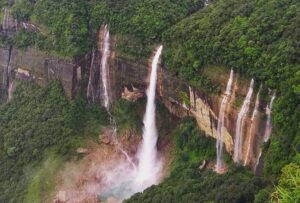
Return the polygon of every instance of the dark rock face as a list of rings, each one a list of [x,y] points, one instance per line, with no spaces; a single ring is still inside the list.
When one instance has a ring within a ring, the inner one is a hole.
[[[144,64],[127,61],[121,58],[116,58],[115,75],[115,80],[114,78],[115,84],[115,94],[119,97],[126,86],[130,91],[131,89],[132,91],[133,87],[141,90],[145,90],[147,86],[148,70],[147,66]]]
[[[13,48],[9,49],[2,48],[0,51],[0,70],[1,86],[0,86],[3,91],[7,91],[8,86],[14,79],[27,80],[35,80],[39,85],[44,85],[53,80],[60,80],[62,83],[68,96],[72,97],[77,84],[77,80],[81,77],[80,72],[80,67],[73,62],[68,60],[52,57],[45,53],[30,48],[25,51],[18,50]]]

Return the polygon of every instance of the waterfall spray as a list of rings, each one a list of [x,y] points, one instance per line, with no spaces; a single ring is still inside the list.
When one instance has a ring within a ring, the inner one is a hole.
[[[157,78],[157,72],[159,59],[163,48],[164,47],[160,46],[157,51],[153,59],[152,63],[152,67],[150,81],[149,86],[147,90],[147,101],[146,110],[143,121],[144,123],[143,136],[143,140],[139,150],[138,159],[139,160],[138,169],[136,180],[137,184],[140,185],[141,189],[144,189],[149,186],[156,183],[158,174],[160,171],[160,163],[157,159],[157,150],[156,146],[157,142],[157,131],[155,121],[155,98]]]
[[[253,131],[254,125],[255,127],[254,121],[259,111],[258,112],[259,104],[259,96],[261,88],[261,85],[260,88],[256,96],[255,106],[252,114],[251,120],[251,124],[250,128],[249,133],[248,145],[245,159],[244,164],[245,167],[248,164],[250,156],[250,151],[252,147],[254,135]]]
[[[271,118],[273,103],[276,97],[276,93],[274,93],[271,99],[270,104],[266,107],[266,111],[267,119],[265,131],[264,136],[264,142],[267,142],[269,139],[271,134],[272,128]]]
[[[245,119],[247,115],[249,108],[253,91],[254,80],[252,78],[248,92],[244,101],[241,109],[238,115],[238,117],[236,125],[236,130],[234,148],[234,158],[233,158],[235,162],[239,162],[242,158],[242,153],[243,135],[243,131]]]
[[[110,54],[110,37],[109,32],[106,25],[102,34],[101,33],[102,40],[101,53],[102,54],[101,61],[100,71],[102,80],[102,88],[103,92],[102,99],[103,106],[108,110],[110,106],[110,83],[109,66],[108,61]]]
[[[220,173],[223,166],[222,155],[223,157],[223,148],[224,130],[224,125],[225,109],[228,102],[228,98],[230,97],[231,93],[232,86],[233,82],[234,71],[232,70],[231,70],[229,79],[227,83],[226,91],[225,91],[223,99],[220,107],[218,123],[217,132],[217,140],[216,145],[217,151],[217,155],[216,172]]]

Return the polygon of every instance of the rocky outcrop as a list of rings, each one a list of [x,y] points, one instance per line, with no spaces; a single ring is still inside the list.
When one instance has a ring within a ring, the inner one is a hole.
[[[124,87],[124,90],[121,95],[121,98],[126,100],[134,102],[138,100],[139,99],[144,97],[144,95],[143,91],[142,91],[138,89],[133,87],[131,92],[127,87]]]

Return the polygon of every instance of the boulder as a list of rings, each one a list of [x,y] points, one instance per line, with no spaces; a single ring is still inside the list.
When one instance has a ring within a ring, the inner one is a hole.
[[[88,154],[89,152],[89,150],[85,148],[78,148],[77,151],[78,154]]]

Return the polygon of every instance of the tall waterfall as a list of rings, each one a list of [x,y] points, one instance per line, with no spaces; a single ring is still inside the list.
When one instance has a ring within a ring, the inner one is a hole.
[[[100,70],[102,81],[102,90],[103,95],[102,96],[102,100],[103,106],[107,109],[109,109],[111,100],[110,97],[110,92],[111,90],[110,85],[110,81],[109,66],[108,61],[110,54],[110,37],[107,25],[104,28],[103,33],[100,33],[102,40],[102,44],[100,48],[101,56],[101,61]]]
[[[132,166],[135,171],[136,167],[132,160],[128,154],[122,147],[118,140],[117,135],[117,124],[115,120],[110,111],[111,97],[111,86],[109,66],[108,60],[110,56],[110,38],[109,31],[107,27],[107,25],[106,24],[101,34],[100,32],[100,34],[99,38],[100,38],[102,43],[100,47],[101,59],[100,70],[102,85],[102,102],[108,113],[110,118],[110,123],[112,124],[113,128],[113,137],[114,141],[118,148],[125,157],[128,162]],[[92,62],[94,59],[94,53],[93,51]]]
[[[226,91],[225,91],[223,99],[220,107],[218,123],[217,130],[217,141],[216,143],[217,155],[216,172],[220,173],[223,166],[222,155],[223,157],[223,148],[224,130],[224,123],[225,109],[228,102],[228,98],[230,97],[231,93],[232,86],[233,82],[234,71],[232,70],[231,70],[229,79],[227,83]]]
[[[157,77],[157,72],[159,60],[163,48],[164,47],[160,46],[157,51],[153,59],[152,63],[152,67],[150,81],[149,86],[147,90],[147,100],[146,111],[144,117],[143,141],[139,149],[138,159],[139,161],[137,174],[136,181],[138,185],[140,185],[141,189],[144,189],[149,186],[156,183],[158,174],[160,171],[160,163],[157,159],[157,148],[156,146],[158,137],[157,132],[155,120],[155,100]]]
[[[255,106],[252,114],[251,120],[251,124],[249,132],[248,144],[247,148],[246,155],[244,163],[244,167],[245,166],[248,164],[250,157],[250,151],[252,148],[253,141],[254,137],[253,129],[255,128],[255,119],[259,111],[258,112],[259,104],[259,98],[261,87],[260,88],[256,96]]]
[[[4,14],[2,22],[2,28],[4,31],[8,31],[9,27],[9,18],[10,10],[9,10],[6,8],[4,8]]]
[[[248,92],[242,106],[240,111],[238,117],[236,125],[235,141],[234,146],[234,158],[233,158],[235,162],[239,162],[242,158],[242,153],[243,135],[243,131],[245,119],[247,115],[249,108],[253,91],[254,80],[252,78]]]
[[[274,93],[271,99],[270,104],[266,107],[266,111],[267,119],[265,131],[264,136],[264,142],[267,142],[269,140],[271,133],[272,129],[271,116],[272,111],[273,103],[276,97],[276,93]]]

